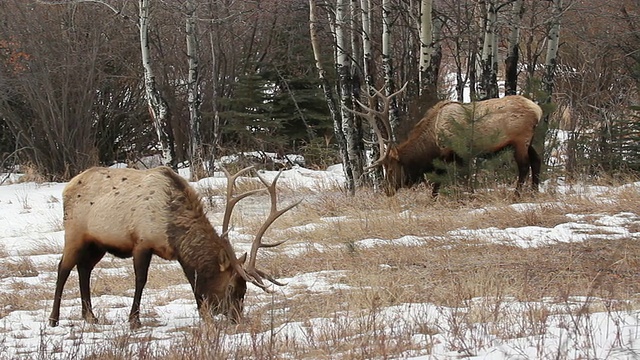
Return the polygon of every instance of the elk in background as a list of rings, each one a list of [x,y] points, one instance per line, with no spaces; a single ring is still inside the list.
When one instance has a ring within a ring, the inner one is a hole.
[[[532,146],[532,141],[536,127],[542,117],[543,111],[538,105],[523,96],[515,95],[466,104],[448,100],[440,101],[427,111],[423,117],[411,130],[406,140],[398,145],[393,144],[384,136],[390,136],[389,111],[391,99],[405,90],[406,84],[402,89],[388,96],[383,95],[379,90],[374,90],[375,95],[382,100],[382,110],[374,110],[358,101],[364,112],[348,110],[368,120],[377,137],[380,149],[380,158],[373,162],[367,169],[383,166],[385,192],[390,196],[394,195],[399,188],[407,188],[425,180],[425,174],[439,171],[433,163],[438,159],[446,162],[462,160],[450,145],[457,140],[464,140],[456,130],[467,124],[474,124],[473,138],[469,141],[476,146],[472,153],[492,154],[508,147],[513,148],[518,170],[518,177],[515,195],[519,195],[530,169],[532,174],[532,189],[537,192],[539,183],[541,166],[541,158]],[[433,182],[432,195],[437,196],[440,185],[437,180]],[[379,128],[377,118],[385,126],[385,133]]]
[[[122,258],[132,257],[135,273],[135,292],[129,318],[130,328],[140,328],[139,309],[142,292],[147,280],[149,266],[153,254],[168,260],[178,260],[195,294],[197,306],[202,317],[223,314],[236,323],[241,317],[247,281],[267,291],[265,279],[276,285],[284,285],[256,267],[257,252],[261,248],[277,246],[285,241],[269,244],[262,243],[262,237],[270,225],[298,202],[277,210],[276,183],[281,172],[269,183],[258,174],[270,196],[271,204],[270,213],[253,240],[248,262],[246,253],[238,259],[228,238],[230,220],[233,209],[239,201],[264,189],[251,190],[234,196],[233,189],[237,178],[253,168],[246,168],[233,175],[224,170],[227,177],[226,202],[221,235],[216,232],[206,216],[200,197],[186,180],[166,166],[145,170],[101,168],[91,168],[73,178],[63,190],[65,242],[62,258],[59,264],[53,307],[49,320],[49,326],[57,326],[63,289],[71,270],[77,266],[81,296],[82,316],[88,323],[96,323],[97,319],[92,310],[90,294],[90,275],[94,267],[107,252]]]

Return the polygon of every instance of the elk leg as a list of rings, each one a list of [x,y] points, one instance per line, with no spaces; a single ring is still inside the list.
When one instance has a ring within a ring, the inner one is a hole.
[[[528,175],[530,166],[530,162],[528,154],[528,150],[520,148],[514,148],[514,154],[515,160],[517,164],[518,170],[518,178],[516,188],[516,196],[520,196],[521,194],[522,187]]]
[[[92,311],[92,307],[90,291],[90,276],[93,269],[97,263],[101,260],[105,253],[105,251],[93,245],[88,245],[87,247],[80,257],[81,261],[78,261],[77,267],[81,297],[82,311],[82,316],[86,322],[93,324],[98,322],[97,318]]]
[[[542,161],[539,155],[533,147],[534,146],[529,146],[528,151],[529,160],[531,165],[532,179],[532,188],[536,193],[539,189],[541,166]]]
[[[64,254],[59,263],[58,268],[58,272],[55,291],[54,296],[54,301],[52,311],[49,318],[49,326],[53,327],[58,326],[59,322],[59,314],[61,302],[62,294],[64,287],[72,269],[76,266],[75,260],[67,260],[73,256],[64,256]]]
[[[143,290],[148,278],[148,271],[153,253],[148,249],[143,250],[138,250],[134,252],[133,257],[135,276],[135,292],[132,306],[129,317],[130,329],[138,329],[141,325],[139,317],[139,311],[141,298]]]

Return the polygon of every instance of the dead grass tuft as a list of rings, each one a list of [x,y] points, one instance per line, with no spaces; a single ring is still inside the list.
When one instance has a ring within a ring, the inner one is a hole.
[[[23,256],[13,259],[5,260],[2,267],[3,270],[1,276],[2,278],[13,277],[33,277],[38,276],[39,273],[31,258],[27,256]]]

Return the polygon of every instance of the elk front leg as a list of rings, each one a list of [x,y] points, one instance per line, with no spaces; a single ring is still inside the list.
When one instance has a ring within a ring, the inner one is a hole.
[[[133,257],[135,276],[135,292],[132,306],[129,317],[130,329],[138,329],[141,325],[139,314],[140,303],[143,290],[148,278],[148,270],[151,262],[152,252],[147,249],[142,250],[138,250],[134,252]]]

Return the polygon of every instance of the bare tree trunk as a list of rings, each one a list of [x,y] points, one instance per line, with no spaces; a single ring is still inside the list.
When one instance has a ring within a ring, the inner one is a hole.
[[[371,39],[371,0],[361,0],[361,11],[362,33],[363,59],[363,69],[365,82],[368,88],[375,86],[373,77],[374,67]]]
[[[484,36],[484,40],[481,59],[481,77],[479,85],[478,98],[483,99],[494,98],[498,97],[497,74],[497,36],[496,32],[497,24],[497,8],[492,0],[489,0],[487,5],[486,22]]]
[[[154,73],[151,65],[149,39],[148,38],[148,28],[150,19],[149,14],[149,0],[140,0],[139,5],[139,25],[142,62],[144,73],[145,92],[150,113],[162,152],[162,160],[164,165],[177,169],[177,163],[175,153],[174,137],[170,120],[170,112],[168,104],[161,94],[157,86]]]
[[[440,41],[442,23],[439,19],[433,20],[433,15],[432,0],[421,0],[420,13],[417,22],[417,28],[420,29],[420,55],[418,67],[418,83],[419,81],[418,98],[415,106],[415,113],[421,116],[439,100],[438,95],[438,82],[439,70],[442,57],[442,53]]]
[[[316,0],[309,0],[310,10],[309,18],[310,32],[310,38],[316,64],[323,91],[333,122],[334,131],[344,166],[343,169],[347,183],[347,187],[354,191],[355,187],[352,174],[349,168],[348,156],[345,137],[342,128],[342,120],[333,95],[326,72],[323,67],[320,55],[321,54],[316,27],[317,25],[317,11]]]
[[[557,55],[559,44],[560,23],[562,11],[562,0],[553,0],[553,4],[551,26],[547,39],[547,51],[545,63],[545,72],[542,81],[545,93],[545,97],[542,101],[543,104],[548,104],[552,102],[552,98],[554,85],[554,80],[557,63]],[[549,126],[549,114],[546,114],[536,129],[535,144],[539,154],[544,155],[544,145],[546,136]]]
[[[371,37],[372,32],[371,23],[371,0],[360,0],[362,36],[363,74],[366,86],[366,90],[370,96],[374,93],[372,90],[375,86],[374,73],[374,68],[375,64],[373,60]],[[378,146],[372,145],[368,153],[367,164],[371,164],[376,159],[378,159],[380,155]],[[371,172],[371,176],[374,186],[379,186],[382,179],[382,172],[379,167]],[[369,135],[373,144],[377,141],[375,133],[370,127]],[[371,108],[376,108],[373,97],[369,97],[370,101],[368,105]]]
[[[211,53],[212,71],[211,83],[212,91],[212,101],[211,99],[213,116],[212,133],[212,142],[209,147],[208,155],[207,155],[210,162],[209,167],[211,174],[214,170],[214,164],[216,156],[216,152],[220,139],[221,128],[220,125],[220,117],[218,105],[218,79],[217,60],[213,36],[213,32],[210,32],[209,37]]]
[[[435,92],[436,88],[436,79],[433,78],[432,63],[432,57],[434,53],[434,44],[432,18],[432,0],[421,0],[420,17],[420,22],[419,26],[420,30],[420,46],[419,83],[419,95],[422,95],[425,91],[430,92]]]
[[[362,88],[363,74],[363,49],[360,43],[361,39],[358,35],[362,32],[359,31],[358,13],[361,11],[358,0],[350,0],[350,16],[349,21],[351,25],[349,26],[351,43],[351,87],[353,99],[360,101],[361,97],[360,92]],[[360,168],[363,168],[366,163],[364,137],[364,132],[362,120],[359,116],[353,116],[354,131],[355,131],[354,137],[357,155]],[[357,172],[360,174],[358,182],[360,186],[364,180],[361,169]]]
[[[362,172],[364,161],[358,146],[357,132],[355,128],[354,115],[344,108],[352,108],[352,83],[350,65],[350,57],[346,50],[349,49],[349,41],[348,32],[350,27],[350,23],[348,17],[349,5],[347,0],[337,0],[336,8],[335,42],[337,51],[336,66],[339,81],[342,125],[342,131],[345,137],[348,157],[348,163],[342,164],[349,169],[350,177],[348,180],[348,189],[353,195],[355,192],[355,188],[360,185]]]
[[[479,43],[484,41],[484,35],[487,25],[487,8],[485,0],[478,0],[475,4],[473,14],[481,14],[481,18],[480,21],[473,21],[472,24],[473,30],[470,36],[470,44],[468,65],[470,99],[474,101],[482,97],[479,93],[480,81],[482,81],[477,78],[481,77],[482,71],[481,57],[482,49],[479,48]],[[473,33],[480,34],[474,37]],[[477,19],[476,15],[473,19]]]
[[[393,73],[393,67],[391,49],[391,0],[382,0],[382,23],[383,27],[382,40],[382,64],[385,82],[385,88],[387,95],[391,94],[395,92],[395,87]],[[389,140],[396,142],[395,132],[399,125],[399,121],[397,111],[397,103],[394,96],[389,113],[389,120],[392,132],[392,134],[388,134]]]
[[[205,176],[202,152],[202,140],[200,131],[201,121],[200,104],[201,106],[201,97],[199,91],[199,72],[198,47],[196,34],[197,28],[196,23],[197,19],[196,12],[196,7],[193,0],[187,0],[185,4],[186,16],[186,31],[187,53],[188,65],[187,94],[187,101],[189,116],[189,127],[190,131],[189,148],[189,160],[191,168],[191,180],[197,180]]]
[[[513,5],[510,21],[511,30],[509,35],[507,55],[505,59],[505,95],[515,95],[517,91],[518,70],[519,56],[520,28],[524,12],[523,9],[523,0],[516,0]]]
[[[545,73],[543,79],[544,89],[546,93],[546,98],[544,103],[551,103],[551,99],[553,94],[553,89],[555,72],[557,65],[556,61],[559,43],[560,20],[562,9],[562,0],[553,0],[552,23],[548,36],[546,60],[545,61]]]
[[[213,117],[213,121],[211,135],[211,144],[209,144],[207,157],[209,161],[208,167],[209,175],[212,175],[214,171],[214,165],[216,157],[216,153],[220,139],[221,130],[220,117],[218,102],[219,95],[218,94],[219,84],[218,77],[219,79],[217,57],[215,45],[214,35],[216,32],[213,21],[211,23],[209,33],[209,43],[211,54],[211,85],[212,95],[211,102]]]

